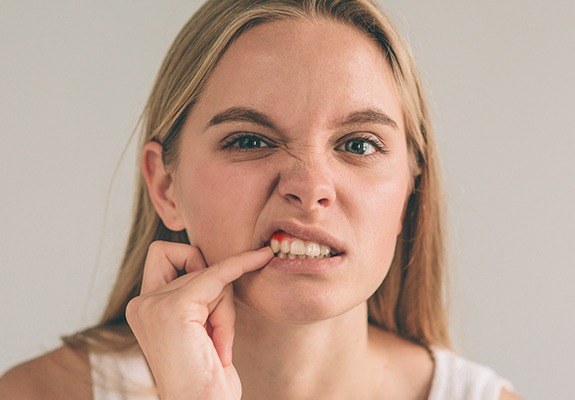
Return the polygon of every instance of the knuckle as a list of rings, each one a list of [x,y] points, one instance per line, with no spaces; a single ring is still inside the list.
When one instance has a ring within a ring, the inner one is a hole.
[[[139,307],[141,303],[141,296],[138,296],[133,298],[128,302],[126,307],[125,312],[126,319],[129,324],[132,324],[135,320],[138,314]]]
[[[201,269],[206,266],[205,259],[204,261],[203,255],[199,249],[199,248],[189,245],[187,245],[185,249],[186,269],[195,270]]]
[[[196,256],[201,254],[200,250],[196,247],[194,246],[188,245],[186,249],[187,255],[190,256]]]
[[[141,295],[131,299],[128,303],[126,309],[126,314],[129,314],[132,319],[138,318],[139,320],[145,319],[146,316],[154,313],[160,302],[161,304],[161,298],[159,302],[154,296],[150,295]]]
[[[215,276],[218,282],[225,288],[229,283],[224,274],[222,273],[221,268],[219,268],[215,271]]]
[[[153,295],[144,295],[132,299],[126,308],[126,316],[133,321],[138,321],[142,323],[147,323],[145,321],[162,323],[170,320],[175,313],[174,303],[171,296]]]
[[[165,241],[157,240],[156,240],[151,243],[150,244],[148,248],[148,254],[159,252],[160,252],[165,249],[166,243]]]

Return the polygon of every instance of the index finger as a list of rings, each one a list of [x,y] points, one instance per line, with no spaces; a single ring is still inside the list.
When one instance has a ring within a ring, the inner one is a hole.
[[[193,301],[207,303],[211,302],[220,295],[225,286],[237,279],[246,273],[254,271],[263,267],[275,256],[269,245],[265,247],[257,250],[247,251],[230,257],[220,262],[216,263],[204,270],[198,275],[186,284],[193,285],[194,289],[188,292]]]

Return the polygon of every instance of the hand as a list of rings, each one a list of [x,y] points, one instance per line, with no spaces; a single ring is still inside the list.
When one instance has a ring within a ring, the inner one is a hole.
[[[145,264],[141,294],[130,301],[126,309],[126,318],[147,360],[155,379],[161,400],[200,399],[241,399],[241,382],[232,361],[232,348],[234,332],[235,309],[231,282],[248,272],[254,271],[266,265],[273,257],[273,251],[268,247],[235,255],[208,267],[199,249],[190,245],[159,241],[155,241],[150,245]],[[178,271],[186,271],[185,275],[178,277]]]

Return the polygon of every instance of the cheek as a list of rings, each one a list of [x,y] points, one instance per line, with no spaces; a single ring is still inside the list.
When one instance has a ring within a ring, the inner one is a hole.
[[[225,166],[200,160],[182,171],[186,171],[179,181],[179,201],[184,213],[186,227],[191,244],[198,246],[209,264],[246,249],[250,247],[255,222],[265,196],[261,192],[265,185],[265,179],[252,171],[250,173],[232,165]]]
[[[410,178],[407,162],[407,158],[404,149],[398,149],[396,154],[385,163],[375,172],[359,176],[349,180],[361,185],[346,188],[346,197],[352,204],[351,212],[356,213],[358,221],[356,229],[373,238],[382,237],[397,236],[401,220]],[[350,218],[353,225],[355,218]]]
[[[364,267],[359,269],[372,278],[380,281],[384,278],[393,259],[397,238],[401,228],[404,203],[406,198],[407,184],[406,180],[398,177],[389,177],[386,179],[382,179],[367,186],[363,194],[356,205],[357,213],[354,223],[357,236],[358,249],[356,254]],[[366,265],[373,266],[373,268],[365,268]]]
[[[375,191],[372,198],[366,200],[370,205],[369,210],[372,217],[368,219],[368,225],[372,231],[374,237],[380,236],[383,238],[395,237],[400,233],[399,228],[401,230],[403,209],[406,198],[407,185],[405,181],[394,180],[384,184]]]

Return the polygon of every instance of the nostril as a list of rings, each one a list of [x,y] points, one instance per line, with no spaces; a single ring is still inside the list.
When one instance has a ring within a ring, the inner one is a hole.
[[[287,197],[291,200],[302,203],[301,199],[297,196],[293,194],[287,194],[286,197]]]
[[[322,198],[318,199],[315,203],[312,201],[308,204],[305,202],[299,197],[293,194],[286,194],[285,196],[290,202],[294,202],[300,205],[307,207],[313,207],[318,205],[323,208],[328,207],[330,204],[330,200],[327,198]]]

